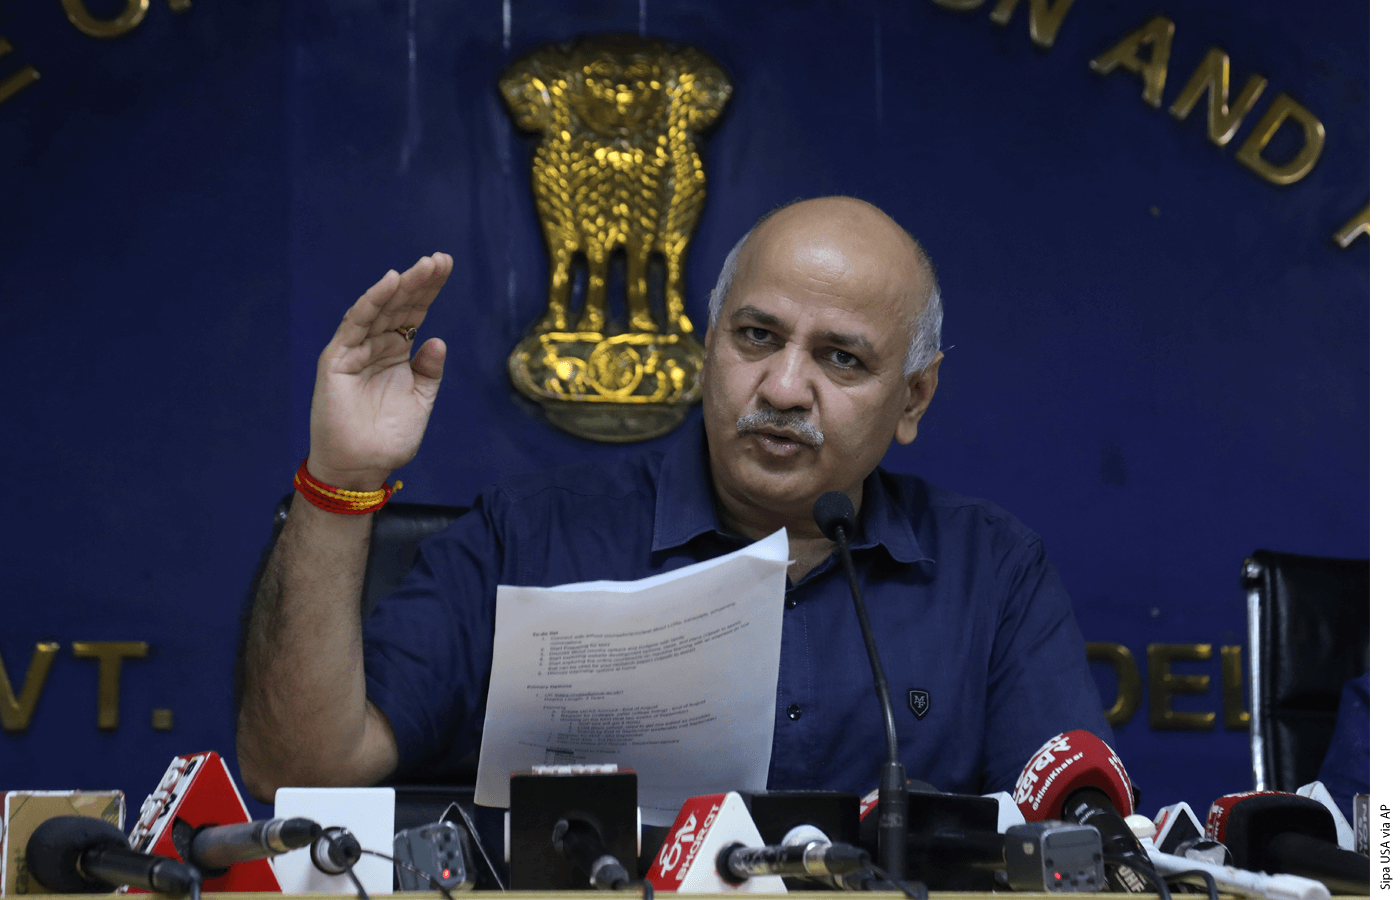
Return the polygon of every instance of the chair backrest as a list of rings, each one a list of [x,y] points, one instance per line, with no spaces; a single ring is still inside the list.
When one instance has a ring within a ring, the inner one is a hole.
[[[425,538],[443,529],[467,511],[467,507],[397,502],[391,502],[373,514],[370,547],[361,599],[362,616],[368,616],[383,597],[394,591],[413,566],[419,543]],[[274,525],[269,547],[275,543],[287,518],[292,497],[289,493],[279,502],[274,513]]]
[[[1240,578],[1246,591],[1250,655],[1250,730],[1251,760],[1256,790],[1293,790],[1316,779],[1333,733],[1343,684],[1369,669],[1369,561],[1315,557],[1258,550],[1244,561]]]

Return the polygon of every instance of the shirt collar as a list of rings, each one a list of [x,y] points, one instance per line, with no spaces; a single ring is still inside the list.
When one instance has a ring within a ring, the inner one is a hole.
[[[709,469],[708,450],[702,416],[696,415],[684,424],[676,441],[662,458],[658,475],[655,523],[652,552],[676,548],[705,533],[725,533],[717,516]],[[882,547],[898,562],[932,561],[919,544],[906,514],[891,495],[883,471],[878,468],[864,480],[858,539],[852,542],[852,550]]]
[[[698,413],[683,424],[678,438],[663,456],[658,475],[654,533],[652,552],[675,548],[706,532],[723,532],[715,510],[708,466],[708,452],[702,416]]]

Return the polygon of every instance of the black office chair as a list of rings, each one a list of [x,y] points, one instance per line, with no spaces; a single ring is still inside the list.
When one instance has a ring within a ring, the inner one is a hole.
[[[419,543],[425,538],[441,530],[465,513],[468,507],[398,502],[391,502],[373,514],[370,547],[361,599],[362,615],[367,617],[383,597],[394,591],[413,566]],[[264,556],[265,566],[267,553],[276,542],[287,519],[292,497],[289,493],[278,504],[274,512],[273,532]],[[260,566],[258,577],[263,573]]]
[[[1369,669],[1369,560],[1323,558],[1258,550],[1244,560],[1240,579],[1246,591],[1250,658],[1250,748],[1256,790],[1293,790],[1316,779],[1334,730],[1343,685]]]

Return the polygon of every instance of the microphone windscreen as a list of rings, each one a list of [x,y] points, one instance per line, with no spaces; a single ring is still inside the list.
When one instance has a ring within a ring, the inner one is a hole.
[[[61,816],[47,820],[35,829],[26,846],[26,862],[32,876],[52,893],[109,893],[114,887],[106,882],[85,878],[80,872],[78,864],[82,855],[89,850],[110,848],[127,849],[127,841],[120,828],[104,820],[83,816]]]
[[[1094,788],[1106,794],[1119,814],[1125,817],[1133,813],[1133,797],[1131,784],[1121,761],[1110,747],[1094,734],[1081,729],[1054,736],[1042,746],[1027,764],[1017,782],[1014,797],[1028,823],[1061,817],[1064,804],[1072,793],[1083,788]]]
[[[831,491],[820,496],[814,505],[813,514],[815,520],[824,536],[833,541],[837,540],[836,528],[842,528],[848,537],[854,532],[855,512],[852,502],[848,496],[841,492]]]
[[[1283,833],[1297,833],[1335,844],[1336,832],[1330,812],[1320,802],[1287,792],[1254,791],[1223,796],[1213,803],[1207,818],[1205,836],[1227,845],[1238,867],[1252,869],[1263,869],[1269,843],[1276,836]]]

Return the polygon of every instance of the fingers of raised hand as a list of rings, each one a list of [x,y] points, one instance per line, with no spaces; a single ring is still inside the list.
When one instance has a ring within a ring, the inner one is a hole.
[[[443,253],[436,253],[431,256],[422,258],[403,274],[393,295],[380,309],[370,328],[371,333],[392,331],[402,328],[415,328],[421,325],[431,304],[450,274],[452,265],[451,257]]]
[[[444,253],[436,253],[429,257],[423,257],[402,274],[391,269],[374,285],[361,296],[345,315],[333,342],[347,348],[357,345],[369,338],[402,327],[415,328],[421,324],[428,308],[451,272],[452,258]]]

